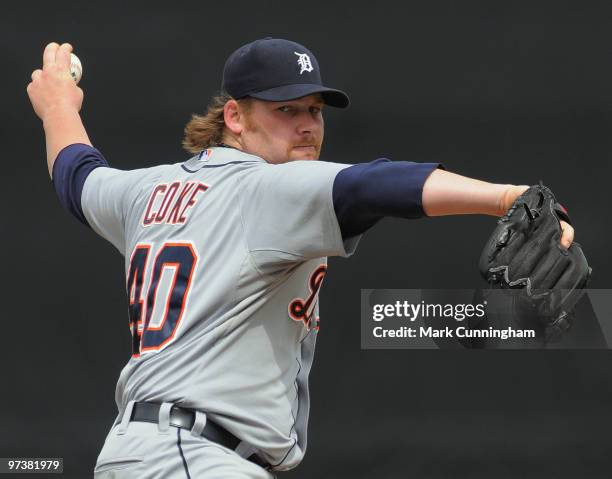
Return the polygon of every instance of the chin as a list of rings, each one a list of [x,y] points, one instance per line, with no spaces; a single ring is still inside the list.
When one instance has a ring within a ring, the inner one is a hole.
[[[314,161],[319,159],[319,153],[318,151],[316,152],[292,152],[289,157],[289,161],[299,161],[297,160],[306,161]]]

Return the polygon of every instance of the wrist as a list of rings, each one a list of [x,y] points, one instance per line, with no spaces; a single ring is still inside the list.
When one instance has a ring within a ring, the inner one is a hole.
[[[76,117],[80,118],[79,111],[73,106],[68,104],[64,104],[60,103],[49,107],[46,110],[43,118],[42,119],[43,125],[43,129],[51,125],[62,122],[68,119],[71,119]]]
[[[503,216],[508,210],[520,195],[530,187],[526,185],[505,185],[503,192],[499,199],[498,206],[498,212],[497,216]]]

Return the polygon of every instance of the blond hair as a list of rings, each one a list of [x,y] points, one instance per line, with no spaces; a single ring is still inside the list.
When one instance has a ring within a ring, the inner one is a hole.
[[[224,107],[227,102],[233,99],[227,92],[222,92],[211,99],[205,115],[192,114],[191,118],[184,128],[184,137],[182,143],[183,148],[190,153],[195,154],[205,149],[222,143],[226,129],[224,118]],[[243,111],[247,111],[250,109],[251,99],[247,97],[236,101],[243,107]]]

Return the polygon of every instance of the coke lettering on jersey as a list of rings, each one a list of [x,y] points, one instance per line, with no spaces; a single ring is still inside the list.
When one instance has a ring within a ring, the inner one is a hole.
[[[165,183],[158,184],[154,186],[151,192],[143,218],[142,225],[146,227],[156,224],[167,224],[176,225],[185,223],[189,210],[197,203],[199,194],[205,192],[210,186],[200,182],[187,181],[187,182],[176,181],[169,184]]]

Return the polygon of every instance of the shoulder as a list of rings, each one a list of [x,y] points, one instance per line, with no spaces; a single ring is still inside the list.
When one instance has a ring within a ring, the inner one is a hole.
[[[127,170],[120,169],[108,166],[103,166],[93,170],[88,179],[89,185],[99,182],[125,183],[130,184],[145,183],[149,181],[154,181],[167,175],[171,171],[180,169],[180,164],[170,165],[172,164],[164,164],[151,167],[142,168]]]
[[[249,169],[245,169],[236,176],[240,184],[238,191],[240,195],[246,195],[251,199],[256,198],[260,200],[265,197],[273,202],[293,200],[298,202],[319,196],[326,197],[331,195],[331,190],[338,173],[351,165],[318,161],[293,161],[280,164],[258,164]]]
[[[281,180],[287,179],[302,182],[315,181],[321,181],[333,179],[339,172],[352,165],[316,160],[299,160],[280,164],[268,164],[258,170],[260,175]]]

